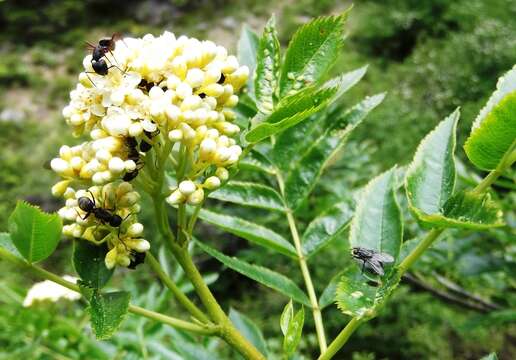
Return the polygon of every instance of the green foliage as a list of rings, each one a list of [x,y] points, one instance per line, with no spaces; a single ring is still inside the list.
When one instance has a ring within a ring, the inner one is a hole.
[[[264,114],[268,114],[273,110],[276,96],[275,92],[278,86],[278,77],[280,66],[280,46],[275,25],[274,15],[268,22],[265,27],[258,46],[256,72],[254,87],[258,110]]]
[[[83,285],[91,288],[98,289],[102,288],[110,279],[115,269],[107,269],[104,262],[105,257],[108,251],[106,244],[97,245],[80,240],[75,240],[74,242],[73,261],[74,267],[83,282]]]
[[[197,244],[201,249],[221,262],[230,268],[256,281],[281,293],[306,306],[310,306],[309,300],[305,293],[290,279],[283,275],[266,268],[248,263],[233,257],[229,257],[201,242],[197,242]]]
[[[508,82],[510,77],[516,77],[516,68],[500,80],[499,89],[491,98],[487,106],[482,110],[474,124],[471,134],[465,145],[466,152],[470,161],[478,167],[485,170],[493,170],[507,156],[511,154],[516,148],[516,90],[511,93],[503,97],[497,104],[491,104],[497,100],[497,94],[503,91],[504,82]],[[516,89],[516,79],[510,84]]]
[[[0,233],[0,247],[1,247],[5,249],[11,253],[19,257],[22,257],[13,243],[11,237],[9,233]]]
[[[127,313],[129,305],[130,295],[129,293],[121,291],[117,292],[101,293],[97,290],[94,290],[92,295],[89,300],[90,304],[89,310],[91,318],[91,323],[97,339],[101,340],[110,338],[118,328]]]
[[[291,299],[285,307],[280,318],[280,327],[284,337],[283,346],[283,350],[285,354],[289,355],[293,353],[296,349],[301,339],[302,331],[304,323],[304,310],[303,306],[299,311],[294,314],[294,307]]]
[[[338,56],[343,43],[344,24],[346,19],[346,14],[338,16],[321,17],[314,20],[301,27],[294,35],[291,40],[287,49],[284,62],[281,73],[280,86],[280,96],[290,95],[299,91],[305,87],[321,81],[336,60]]]
[[[309,148],[293,166],[286,179],[285,186],[286,201],[289,208],[294,210],[298,208],[314,187],[323,170],[334,155],[344,144],[350,132],[358,126],[371,110],[382,102],[384,95],[376,95],[363,101],[352,108],[345,112],[340,108],[328,117],[330,123],[321,125],[324,130],[319,137],[315,139]],[[292,160],[288,162],[292,165]]]
[[[353,211],[347,202],[342,202],[335,205],[310,222],[302,236],[302,243],[303,253],[308,258],[314,255],[335,240],[340,238],[348,227],[351,219],[353,215]]]
[[[45,213],[36,207],[20,201],[11,215],[9,219],[9,230],[12,241],[22,256],[30,263],[39,261],[45,259],[53,253],[61,237],[62,222],[58,215]]]
[[[359,196],[357,207],[351,225],[350,237],[349,241],[351,247],[360,247],[390,254],[395,260],[398,256],[403,236],[403,221],[401,212],[395,194],[396,188],[395,169],[391,169],[370,181]]]
[[[229,316],[230,320],[234,323],[236,327],[252,344],[256,346],[259,351],[266,356],[268,353],[266,343],[263,335],[261,331],[257,325],[249,318],[236,310],[231,308],[229,312]]]
[[[273,231],[260,225],[235,217],[216,213],[208,210],[202,209],[199,213],[199,218],[220,228],[230,233],[234,234],[258,245],[271,249],[288,256],[295,257],[296,253],[294,248],[285,238]]]
[[[230,181],[221,188],[209,194],[209,197],[219,200],[235,203],[240,205],[247,206],[270,210],[285,211],[285,207],[279,194],[274,189],[264,185],[248,182]]]
[[[243,25],[240,37],[238,43],[238,60],[240,64],[248,66],[251,75],[255,72],[256,66],[257,53],[259,45],[259,39],[256,33],[246,25]],[[247,83],[247,93],[254,97],[254,80],[253,76],[249,76]]]

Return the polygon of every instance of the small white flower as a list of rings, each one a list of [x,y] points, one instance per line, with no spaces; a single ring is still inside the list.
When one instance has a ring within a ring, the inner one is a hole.
[[[60,299],[65,299],[73,301],[80,299],[81,295],[80,294],[49,280],[44,280],[46,281],[36,283],[30,288],[23,302],[23,307],[28,307],[39,301],[46,301],[46,300],[54,302],[58,301]],[[76,283],[77,278],[68,275],[64,275],[63,279],[70,282]]]

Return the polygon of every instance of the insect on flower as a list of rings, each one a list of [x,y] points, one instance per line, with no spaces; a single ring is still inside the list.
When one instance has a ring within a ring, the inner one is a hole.
[[[122,224],[123,220],[119,215],[111,213],[115,209],[106,209],[101,207],[97,207],[93,194],[89,191],[93,199],[85,196],[81,197],[77,200],[79,208],[87,214],[80,219],[86,220],[91,214],[103,223],[106,223],[113,227],[118,227]]]
[[[122,70],[116,65],[111,63],[108,65],[109,60],[105,57],[107,53],[110,53],[112,57],[116,60],[113,55],[112,51],[113,52],[115,48],[115,43],[116,39],[120,38],[120,34],[114,33],[110,38],[106,38],[99,40],[98,44],[94,45],[88,42],[86,43],[88,48],[92,51],[92,57],[91,62],[94,72],[99,75],[104,76],[108,74],[109,69],[115,67],[123,73],[126,72]]]
[[[138,144],[137,140],[133,137],[125,137],[125,144],[128,151],[128,155],[127,159],[135,162],[137,167],[133,170],[126,173],[123,177],[123,181],[130,181],[136,178],[139,172],[143,166],[143,163],[140,157],[140,154],[138,150]]]
[[[362,262],[362,266],[361,270],[363,274],[365,268],[370,270],[377,275],[384,276],[384,263],[390,263],[394,262],[394,258],[390,255],[386,253],[377,252],[377,251],[360,247],[353,247],[351,253],[352,257]]]

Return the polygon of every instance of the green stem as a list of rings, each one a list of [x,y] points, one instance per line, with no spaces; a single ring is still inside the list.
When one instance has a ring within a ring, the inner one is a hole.
[[[175,328],[181,329],[200,334],[208,335],[215,334],[219,331],[218,327],[210,325],[200,325],[168,316],[130,304],[128,310],[130,312],[171,326]],[[37,276],[43,279],[49,280],[69,289],[76,292],[80,293],[80,289],[78,285],[68,281],[57,275],[35,265],[30,264],[9,252],[6,249],[0,248],[0,257],[12,263],[17,266],[24,268],[28,270]]]
[[[172,293],[181,305],[193,316],[198,320],[204,323],[208,323],[210,321],[208,317],[192,302],[189,299],[179,288],[169,276],[165,272],[161,266],[158,260],[149,252],[148,252],[145,260],[153,270],[158,276],[163,283]]]
[[[297,229],[296,222],[291,210],[289,209],[286,213],[287,219],[295,247],[300,268],[308,294],[312,310],[316,332],[321,353],[325,352],[327,348],[327,345],[322,315],[311,277],[310,271],[309,271],[306,259],[304,255],[298,230]],[[285,198],[284,185],[283,179],[278,170],[276,176],[282,197]]]
[[[400,277],[408,270],[423,253],[427,249],[428,249],[444,230],[444,228],[439,229],[432,229],[427,235],[416,247],[400,264],[398,267],[398,272]]]
[[[247,359],[256,359],[265,360],[264,356],[249,342],[243,336],[235,327],[222,309],[204,281],[192,260],[186,248],[174,243],[171,244],[173,254],[183,269],[185,273],[190,280],[213,321],[220,326],[221,331],[220,336],[229,344],[239,352]]]
[[[355,317],[350,320],[346,326],[339,334],[331,343],[326,351],[319,356],[318,360],[328,360],[332,358],[344,345],[353,333],[359,326],[363,321]]]

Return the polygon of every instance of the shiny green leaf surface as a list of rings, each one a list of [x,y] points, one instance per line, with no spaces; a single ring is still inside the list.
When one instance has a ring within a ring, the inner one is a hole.
[[[247,25],[243,25],[241,33],[240,38],[238,42],[238,60],[240,65],[246,65],[249,69],[250,74],[247,83],[247,93],[254,97],[254,82],[253,75],[256,68],[256,62],[259,43],[259,38],[257,34],[251,29]]]
[[[420,213],[432,214],[439,213],[441,209],[452,194],[454,189],[456,174],[455,169],[454,154],[456,142],[456,128],[459,117],[459,111],[456,110],[442,122],[422,140],[417,150],[413,160],[407,170],[405,180],[405,187],[410,208],[413,212]]]
[[[283,346],[283,350],[286,354],[290,354],[294,353],[301,339],[302,332],[304,323],[304,309],[302,306],[301,309],[290,319],[286,333],[284,336]]]
[[[87,241],[78,239],[74,241],[73,260],[73,264],[76,271],[85,285],[89,287],[98,289],[103,287],[110,279],[114,271],[106,268],[104,259],[108,251],[106,244],[96,245]]]
[[[473,164],[479,168],[485,170],[494,170],[507,154],[516,153],[516,90],[501,99],[472,131],[470,136],[466,142],[464,148],[468,157]],[[516,78],[516,70],[514,76]]]
[[[346,13],[338,16],[321,17],[309,22],[303,26],[295,33],[290,42],[286,53],[281,75],[280,86],[280,92],[281,96],[297,92],[302,88],[318,82],[327,74],[329,70],[336,60],[343,44],[344,36],[344,25],[346,18]]]
[[[292,280],[281,274],[264,267],[248,263],[235,257],[229,257],[201,242],[197,242],[197,244],[200,248],[211,256],[215,258],[228,267],[235,271],[285,295],[302,304],[309,306],[311,305],[307,296]]]
[[[398,257],[403,236],[403,225],[401,212],[396,198],[395,189],[396,180],[395,177],[395,169],[393,168],[388,171],[378,176],[369,182],[367,186],[363,189],[359,197],[356,210],[351,225],[349,242],[351,247],[360,247],[389,254],[395,259]]]
[[[110,338],[119,327],[128,310],[130,297],[130,293],[121,291],[102,294],[96,289],[90,299],[90,309],[91,323],[97,339],[102,340]]]
[[[15,209],[9,218],[9,231],[12,242],[16,247],[20,254],[30,263],[46,259],[54,252],[61,237],[62,222],[58,215],[46,213],[41,210],[37,207],[21,201],[19,201]]]
[[[235,203],[240,205],[278,211],[286,211],[280,196],[273,188],[260,184],[248,182],[230,181],[222,187],[215,191],[210,193],[209,197],[215,199]]]
[[[235,217],[216,213],[208,210],[202,209],[199,214],[199,218],[224,230],[235,235],[261,246],[265,247],[293,258],[297,257],[296,251],[292,244],[288,242],[285,238],[273,231],[260,225]]]
[[[302,243],[303,253],[308,259],[331,242],[343,235],[344,230],[347,229],[353,215],[353,211],[347,202],[342,202],[335,205],[325,212],[316,218],[309,224],[302,237]]]

